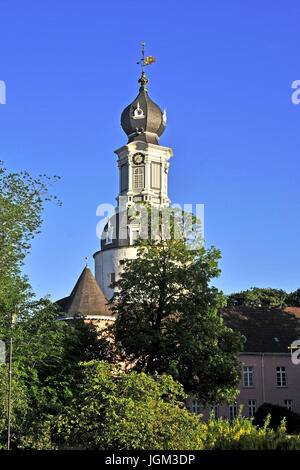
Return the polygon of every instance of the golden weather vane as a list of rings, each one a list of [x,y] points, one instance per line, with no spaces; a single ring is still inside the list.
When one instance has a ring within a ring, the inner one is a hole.
[[[146,43],[142,42],[142,57],[139,62],[136,63],[139,64],[142,66],[142,70],[144,73],[144,67],[153,63],[155,63],[156,59],[154,56],[149,56],[145,57],[144,52],[144,48],[145,44]]]

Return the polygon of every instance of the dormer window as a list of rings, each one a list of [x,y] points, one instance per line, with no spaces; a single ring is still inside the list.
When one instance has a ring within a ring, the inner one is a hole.
[[[112,243],[113,235],[113,226],[112,228],[111,224],[109,220],[108,225],[106,232],[106,237],[105,242],[106,246],[107,244],[111,244]]]
[[[133,115],[133,119],[141,119],[145,117],[144,114],[143,110],[140,107],[139,103],[138,101],[136,109],[134,109]]]

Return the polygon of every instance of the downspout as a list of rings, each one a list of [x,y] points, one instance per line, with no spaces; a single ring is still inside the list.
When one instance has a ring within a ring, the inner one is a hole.
[[[265,403],[265,393],[264,376],[264,353],[262,353],[261,358],[261,370],[262,386],[262,393],[263,403]]]

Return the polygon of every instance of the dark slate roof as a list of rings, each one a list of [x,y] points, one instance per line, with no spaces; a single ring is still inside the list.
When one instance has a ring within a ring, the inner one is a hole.
[[[292,342],[300,338],[300,308],[289,307],[285,309],[275,308],[268,309],[264,308],[231,307],[219,309],[226,325],[236,331],[240,331],[246,338],[244,345],[244,352],[282,353],[290,353],[289,347]]]
[[[133,102],[124,109],[121,116],[121,125],[128,138],[128,142],[137,141],[141,141],[154,144],[158,144],[158,140],[166,128],[166,123],[161,110],[158,105],[151,100],[148,94],[146,85],[148,81],[146,78],[146,84],[141,77],[140,81],[141,85],[138,95]],[[139,110],[141,111],[141,117],[136,119],[135,114],[138,114]]]
[[[112,316],[111,312],[106,304],[107,304],[108,300],[104,295],[89,268],[85,266],[74,288],[69,296],[59,300],[56,302],[62,310],[68,316],[72,316],[79,313],[85,316],[91,315],[94,316]]]
[[[127,220],[127,224],[125,228],[121,234],[124,238],[119,237],[120,233],[120,214],[121,213],[117,212],[109,219],[109,223],[112,231],[112,239],[111,243],[107,244],[106,241],[106,233],[108,229],[108,222],[105,226],[103,231],[101,235],[100,246],[101,250],[103,251],[108,249],[122,247],[126,247],[130,246],[129,230],[128,227],[130,225],[130,221],[126,219]],[[132,223],[135,224],[134,220]],[[122,217],[123,212],[121,216]]]

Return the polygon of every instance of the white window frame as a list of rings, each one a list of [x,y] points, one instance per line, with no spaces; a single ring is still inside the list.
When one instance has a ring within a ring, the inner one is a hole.
[[[249,399],[248,402],[248,415],[249,417],[253,417],[256,412],[256,400],[254,399]]]
[[[237,416],[237,404],[236,402],[230,405],[229,406],[229,420],[232,422]]]
[[[284,400],[284,405],[289,411],[293,411],[293,400],[289,399],[285,399],[287,400]]]
[[[287,387],[287,378],[286,367],[284,366],[277,366],[276,369],[276,383],[277,387],[282,388]]]
[[[255,387],[254,386],[254,367],[252,366],[244,366],[243,369],[243,386],[247,388]]]
[[[193,400],[192,403],[192,411],[197,417],[200,413],[200,402],[197,400]]]
[[[133,168],[133,189],[143,189],[144,187],[144,166],[138,166]]]

